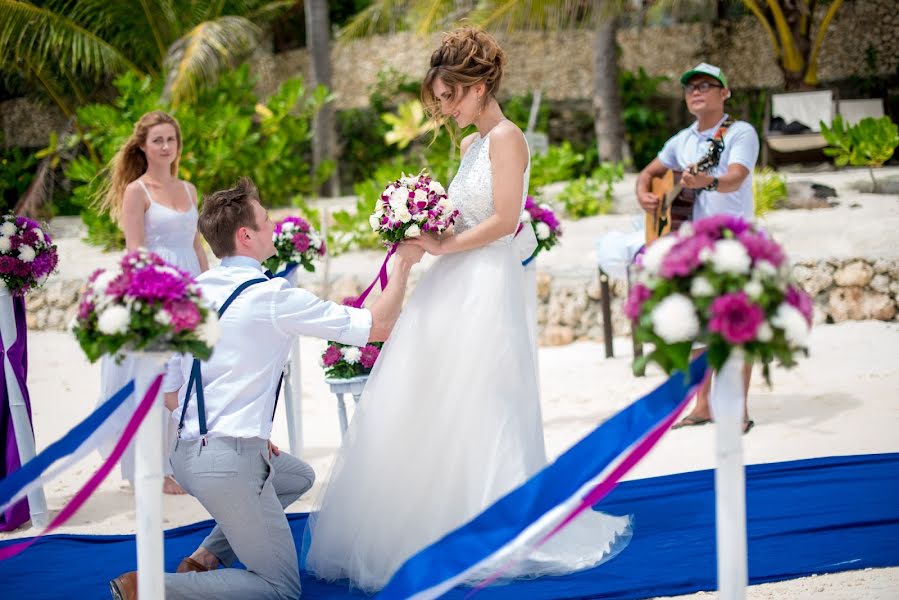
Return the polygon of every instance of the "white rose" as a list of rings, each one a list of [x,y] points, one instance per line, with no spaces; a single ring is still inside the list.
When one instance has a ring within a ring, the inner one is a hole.
[[[383,199],[379,198],[376,202],[375,209],[375,214],[382,215],[386,208],[386,204]]]
[[[35,259],[36,255],[35,249],[28,245],[20,245],[18,249],[19,259],[25,262],[31,262]]]
[[[161,310],[154,315],[154,321],[164,326],[171,324],[171,316],[169,312],[165,310]]]
[[[403,173],[399,181],[404,186],[409,187],[413,187],[417,184],[418,180],[418,176],[407,176]]]
[[[373,231],[378,231],[380,227],[380,220],[378,216],[376,215],[371,215],[369,218],[369,223]]]
[[[549,226],[546,223],[540,222],[536,224],[536,235],[539,240],[545,240],[550,237],[552,232]]]
[[[715,291],[708,279],[702,276],[698,276],[692,280],[690,292],[692,296],[699,297],[708,297],[714,295]]]
[[[443,195],[446,193],[444,187],[439,182],[432,180],[429,185],[429,189],[433,192],[438,195]]]
[[[773,331],[771,327],[767,322],[763,322],[758,328],[756,335],[756,339],[760,342],[765,343],[770,342],[773,338]]]
[[[744,291],[751,299],[755,300],[759,298],[762,294],[764,289],[760,281],[755,279],[751,279],[744,287]]]
[[[670,344],[692,340],[698,335],[700,324],[693,305],[689,298],[680,294],[674,294],[662,300],[651,312],[650,316],[654,332],[666,342]]]
[[[643,268],[651,275],[656,275],[666,254],[675,245],[678,240],[673,236],[665,236],[654,241],[647,249],[642,259]]]
[[[396,211],[407,208],[407,202],[409,198],[409,194],[407,190],[403,188],[397,188],[390,196],[390,205],[393,210]]]
[[[423,211],[422,211],[413,216],[413,220],[417,223],[421,223],[425,221],[427,219],[427,215],[428,214]]]
[[[415,238],[421,236],[421,231],[418,225],[413,223],[410,227],[406,230],[405,237],[410,238]]]
[[[792,347],[805,347],[809,332],[809,327],[805,318],[799,310],[787,303],[782,303],[778,308],[776,314],[771,320],[772,325],[783,330],[788,344]]]
[[[715,242],[714,248],[711,259],[712,267],[717,273],[748,274],[750,269],[751,259],[743,245],[737,240],[726,239]]]
[[[531,222],[532,218],[529,212],[525,210],[526,211],[522,211],[520,219],[522,223],[526,223]]]
[[[11,248],[11,242],[9,237],[4,236],[0,236],[0,252],[8,252]]]
[[[411,214],[404,204],[402,207],[395,209],[395,215],[396,219],[403,223],[408,223],[412,218]]]
[[[358,363],[361,358],[361,350],[356,347],[345,347],[341,349],[341,352],[345,361],[350,364],[354,364]]]
[[[0,234],[7,236],[11,236],[17,233],[18,229],[14,223],[10,221],[5,221],[0,227]]]
[[[131,314],[125,306],[117,305],[113,305],[104,310],[100,315],[98,319],[98,328],[100,332],[108,335],[121,334],[126,333],[130,324]]]
[[[428,196],[427,191],[420,189],[416,189],[414,193],[414,200],[417,202],[427,202]]]
[[[212,310],[209,310],[205,319],[196,330],[198,338],[205,343],[208,347],[212,347],[216,344],[220,337],[220,329],[216,312]]]

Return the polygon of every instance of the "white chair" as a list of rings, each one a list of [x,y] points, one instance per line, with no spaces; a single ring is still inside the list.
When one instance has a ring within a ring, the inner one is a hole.
[[[833,90],[821,90],[819,91],[773,94],[770,99],[770,108],[766,112],[764,127],[765,149],[762,163],[766,165],[768,148],[779,153],[789,153],[826,148],[827,143],[820,133],[820,122],[830,125],[836,112]],[[810,131],[804,133],[790,134],[770,130],[771,119],[779,117],[786,123],[798,122],[809,127]]]

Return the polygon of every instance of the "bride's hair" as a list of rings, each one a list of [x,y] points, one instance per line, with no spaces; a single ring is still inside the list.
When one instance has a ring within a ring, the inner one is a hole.
[[[454,96],[459,88],[464,96],[472,86],[483,82],[486,86],[484,101],[497,95],[507,59],[504,52],[492,36],[479,28],[465,26],[444,34],[439,48],[431,54],[430,67],[423,81],[421,91],[422,102],[431,118],[441,124],[446,122],[446,118],[441,115],[438,100],[434,95],[432,85],[438,78],[451,89]]]

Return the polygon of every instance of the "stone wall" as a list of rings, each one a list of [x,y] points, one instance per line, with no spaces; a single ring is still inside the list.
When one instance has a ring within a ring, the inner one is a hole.
[[[880,259],[854,258],[799,262],[794,265],[792,273],[801,286],[815,299],[815,323],[874,319],[888,321],[896,319],[899,314],[899,259]],[[601,289],[596,275],[589,279],[540,271],[537,275],[538,317],[541,346],[562,345],[577,340],[602,340]],[[64,330],[75,315],[77,299],[83,280],[52,280],[41,290],[31,293],[27,299],[27,322],[30,329],[53,329]],[[627,291],[625,282],[613,280],[610,284],[612,328],[615,336],[629,335],[630,326],[621,308]],[[359,294],[366,284],[356,277],[341,277],[332,282],[329,296],[336,301]],[[322,291],[311,285],[310,290],[318,294]]]

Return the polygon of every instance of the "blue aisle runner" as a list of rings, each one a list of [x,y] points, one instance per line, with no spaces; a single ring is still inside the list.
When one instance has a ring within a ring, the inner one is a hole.
[[[751,583],[783,580],[814,574],[899,565],[899,453],[814,459],[750,466],[747,470],[750,559],[749,572]],[[634,514],[636,532],[630,545],[619,557],[595,569],[568,576],[521,581],[484,590],[475,597],[487,599],[564,599],[599,598],[623,600],[682,594],[715,589],[714,506],[712,470],[623,482],[598,508],[613,514]],[[51,535],[18,557],[0,563],[0,599],[108,598],[107,580],[136,566],[134,536]],[[192,552],[211,528],[210,520],[166,532],[166,568],[173,572],[181,558]],[[366,597],[348,592],[346,586],[331,585],[303,576],[303,600]],[[297,542],[306,523],[306,514],[291,514],[289,519]],[[445,597],[461,600],[467,591],[459,588]]]

